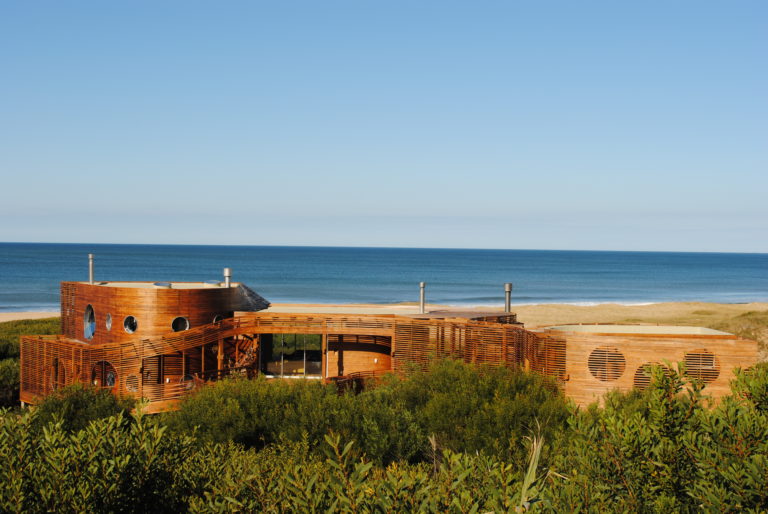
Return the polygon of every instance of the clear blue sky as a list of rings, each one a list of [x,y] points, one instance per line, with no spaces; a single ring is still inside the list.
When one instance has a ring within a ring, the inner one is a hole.
[[[768,252],[768,1],[642,1],[416,2],[412,1],[210,2],[17,1],[0,3],[0,241],[323,245],[720,251]]]

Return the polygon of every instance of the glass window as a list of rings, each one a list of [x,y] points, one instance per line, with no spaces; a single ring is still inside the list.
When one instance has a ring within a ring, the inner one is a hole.
[[[91,376],[92,384],[98,387],[114,387],[117,380],[117,375],[115,369],[112,364],[106,361],[99,361],[92,366],[92,371]]]
[[[95,314],[93,307],[89,304],[85,309],[84,318],[84,335],[85,339],[89,340],[93,338],[96,329]]]
[[[133,333],[137,330],[138,326],[137,319],[133,316],[127,316],[124,320],[124,330],[128,333]]]
[[[322,336],[318,334],[265,334],[261,336],[262,352],[262,371],[268,375],[286,377],[292,376],[315,377],[321,375],[322,349]]]
[[[188,330],[190,326],[188,319],[184,317],[176,317],[172,322],[172,331],[176,332]]]

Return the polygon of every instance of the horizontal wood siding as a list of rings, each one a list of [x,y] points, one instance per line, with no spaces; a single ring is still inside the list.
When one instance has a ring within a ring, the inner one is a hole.
[[[691,335],[687,336],[665,335],[559,333],[560,337],[567,340],[565,393],[582,406],[598,400],[609,390],[616,389],[627,391],[635,386],[636,376],[642,383],[643,367],[656,363],[676,368],[678,362],[685,362],[687,357],[692,366],[691,374],[709,379],[703,392],[717,398],[730,392],[729,382],[734,378],[733,369],[737,367],[747,368],[757,362],[757,343],[731,336]],[[715,365],[717,369],[717,378],[713,379]],[[708,355],[714,356],[713,362],[709,362]]]
[[[697,375],[710,381],[705,391],[715,396],[727,393],[733,367],[749,367],[757,361],[757,343],[730,336],[607,335],[528,331],[517,325],[462,319],[419,319],[390,315],[285,314],[264,312],[246,313],[214,323],[201,324],[183,332],[169,332],[171,317],[187,311],[174,310],[168,302],[164,311],[152,312],[139,301],[153,302],[154,291],[145,298],[137,295],[134,312],[143,312],[150,328],[161,333],[152,335],[141,332],[100,343],[96,338],[88,344],[66,336],[25,337],[21,338],[21,384],[22,400],[33,403],[56,388],[74,381],[93,382],[93,366],[103,361],[111,364],[116,374],[115,392],[149,399],[158,409],[172,406],[198,383],[204,374],[208,377],[231,365],[239,355],[234,337],[243,344],[258,345],[259,334],[320,334],[326,337],[327,347],[323,369],[324,378],[390,371],[406,373],[427,369],[436,359],[450,357],[472,363],[521,367],[549,375],[564,383],[565,392],[580,404],[587,404],[613,388],[628,389],[642,383],[642,369],[650,362],[675,362],[687,360]],[[223,305],[201,297],[195,307],[201,315],[197,320],[213,319],[213,313],[226,312]],[[99,310],[111,305],[108,299],[87,301],[75,299],[75,310],[80,318],[87,302],[96,306],[97,323],[104,323]],[[124,305],[120,311],[113,309],[113,316],[129,312]],[[219,340],[225,357],[218,359]],[[122,331],[122,320],[112,331]]]

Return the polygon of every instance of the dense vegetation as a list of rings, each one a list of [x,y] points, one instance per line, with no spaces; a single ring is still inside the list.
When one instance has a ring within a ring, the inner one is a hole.
[[[10,406],[18,404],[19,386],[19,335],[42,335],[59,333],[60,318],[46,318],[48,319],[13,321],[0,323],[0,406]]]
[[[0,416],[0,455],[6,465],[0,468],[0,511],[218,512],[295,511],[387,512],[406,511],[454,512],[561,511],[614,512],[764,512],[768,507],[768,366],[760,365],[733,381],[733,393],[712,407],[698,384],[686,383],[681,373],[657,373],[647,391],[607,395],[604,407],[574,409],[545,379],[522,372],[477,368],[454,362],[441,362],[426,374],[388,382],[377,389],[339,394],[315,382],[226,380],[185,401],[180,412],[163,417],[127,416],[124,404],[98,396],[101,392],[86,388],[68,388],[37,408]],[[88,425],[67,424],[79,410]],[[102,407],[98,411],[82,400],[88,396]],[[490,421],[496,414],[505,418],[503,422]],[[374,415],[380,405],[384,414]]]
[[[45,401],[35,408],[35,414],[32,426],[39,431],[52,422],[60,423],[62,429],[69,432],[85,429],[91,421],[105,418],[118,414],[128,415],[135,405],[135,400],[126,398],[118,398],[107,389],[96,388],[81,384],[73,384],[55,392],[47,397]]]
[[[499,368],[477,368],[453,361],[436,362],[429,372],[402,379],[390,376],[376,388],[343,392],[315,381],[224,380],[188,398],[178,412],[152,417],[128,413],[133,403],[81,384],[62,389],[35,408],[18,411],[0,411],[0,512],[47,512],[257,512],[388,512],[411,511],[447,512],[572,511],[597,512],[768,512],[768,364],[758,365],[747,374],[739,372],[729,395],[713,405],[697,383],[688,383],[680,369],[668,375],[657,369],[648,390],[608,394],[602,405],[577,410],[543,376]],[[0,375],[18,387],[17,338],[0,329],[0,346],[10,359],[0,360]],[[19,323],[25,333],[57,332],[56,320]],[[733,321],[747,331],[757,322],[752,315]]]
[[[444,361],[435,366],[430,373],[414,375],[407,380],[392,378],[377,387],[354,394],[339,394],[335,386],[303,381],[229,380],[203,390],[186,400],[180,410],[167,416],[164,421],[172,431],[195,435],[202,440],[217,442],[234,441],[256,449],[275,442],[306,440],[311,451],[317,449],[331,430],[347,441],[356,440],[356,449],[377,464],[424,461],[431,450],[425,443],[430,435],[439,448],[501,456],[522,465],[525,437],[537,428],[549,441],[563,431],[568,415],[567,404],[553,382],[539,375],[514,371],[498,367],[473,368],[455,361]]]

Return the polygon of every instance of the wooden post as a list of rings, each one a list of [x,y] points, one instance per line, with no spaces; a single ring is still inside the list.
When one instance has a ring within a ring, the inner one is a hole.
[[[328,362],[329,362],[328,355],[328,350],[327,327],[327,322],[323,321],[323,325],[322,342],[321,342],[323,362],[322,360],[321,365],[324,370],[324,379],[328,379],[328,371],[329,367]]]
[[[218,340],[217,363],[217,367],[218,375],[220,375],[223,369],[224,351],[224,343],[223,338],[220,337]]]
[[[396,337],[396,322],[393,321],[393,328],[390,340],[391,345],[390,346],[390,367],[391,367],[390,371],[396,371],[396,348],[397,344]]]
[[[140,348],[139,355],[140,364],[139,389],[138,387],[139,398],[143,398],[143,387],[145,372],[144,365],[145,367],[144,356],[144,340],[141,340],[139,344],[140,344]],[[82,361],[82,352],[81,354],[81,363]]]
[[[48,346],[47,342],[43,342],[43,365],[42,370],[46,369],[48,364],[47,361],[47,354]],[[47,381],[44,374],[43,378],[42,389],[44,394],[46,395],[50,393],[47,387]]]

